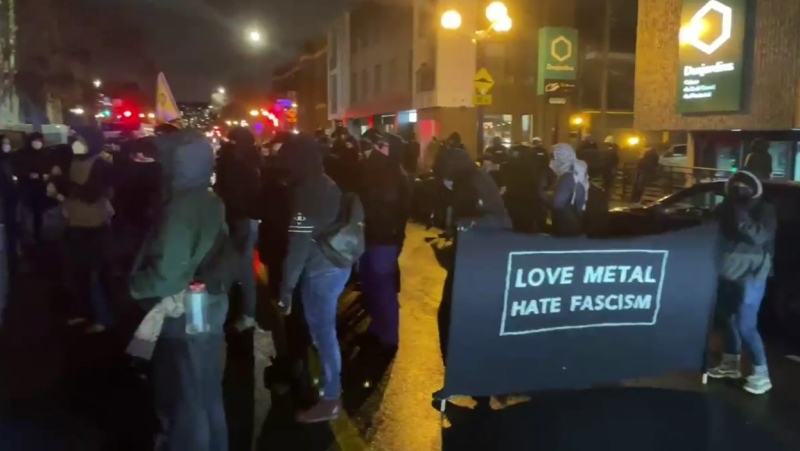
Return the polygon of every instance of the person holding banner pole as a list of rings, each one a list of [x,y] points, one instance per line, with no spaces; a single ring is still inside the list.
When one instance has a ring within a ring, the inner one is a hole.
[[[761,198],[763,187],[757,176],[747,171],[739,171],[726,182],[724,200],[717,209],[720,229],[717,260],[719,273],[717,310],[726,318],[727,323],[723,335],[724,354],[721,364],[707,371],[709,377],[717,379],[741,379],[740,358],[742,347],[750,353],[754,372],[746,378],[743,389],[753,394],[764,394],[772,388],[768,370],[765,348],[757,327],[759,310],[765,293],[767,280],[773,269],[774,244],[777,221],[776,212],[773,206]]]

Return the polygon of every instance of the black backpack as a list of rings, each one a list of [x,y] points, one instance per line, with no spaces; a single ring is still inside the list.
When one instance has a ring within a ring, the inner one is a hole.
[[[365,251],[364,220],[364,210],[358,195],[351,193],[342,193],[339,213],[335,222],[327,231],[319,234],[315,237],[315,241],[324,255],[337,267],[342,268],[352,267]]]
[[[228,234],[224,229],[220,229],[214,242],[195,272],[194,281],[199,282],[204,284],[209,294],[217,295],[229,293],[230,289],[240,277],[242,254],[236,250]]]

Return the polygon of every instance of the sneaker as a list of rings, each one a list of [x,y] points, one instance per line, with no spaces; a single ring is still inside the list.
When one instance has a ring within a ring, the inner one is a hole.
[[[742,377],[739,367],[739,361],[738,356],[730,356],[726,355],[718,366],[708,369],[707,372],[708,377],[715,379],[738,379]]]
[[[296,420],[301,423],[314,423],[330,421],[338,418],[341,412],[341,404],[339,400],[327,400],[323,399],[307,410],[300,412],[296,415]]]
[[[253,317],[247,316],[242,316],[235,322],[234,326],[236,330],[240,333],[254,328],[258,325],[256,321]]]
[[[769,391],[772,387],[771,381],[768,375],[755,374],[748,377],[744,386],[743,385],[744,390],[752,394],[760,395],[765,393]]]

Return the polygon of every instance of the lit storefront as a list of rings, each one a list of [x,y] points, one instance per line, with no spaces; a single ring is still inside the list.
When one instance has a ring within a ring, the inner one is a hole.
[[[750,151],[750,145],[756,137],[769,141],[773,163],[773,177],[800,181],[797,153],[800,149],[800,103],[798,96],[798,81],[800,77],[800,48],[795,44],[800,36],[800,2],[759,1],[756,8],[751,8],[747,0],[639,0],[635,108],[635,128],[646,131],[689,132],[687,145],[689,162],[693,166],[729,169],[741,167]]]

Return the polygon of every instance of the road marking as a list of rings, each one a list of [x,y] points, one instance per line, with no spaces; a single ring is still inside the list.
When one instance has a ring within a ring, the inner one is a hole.
[[[785,357],[788,359],[798,363],[800,363],[800,356],[792,355],[786,355]]]

